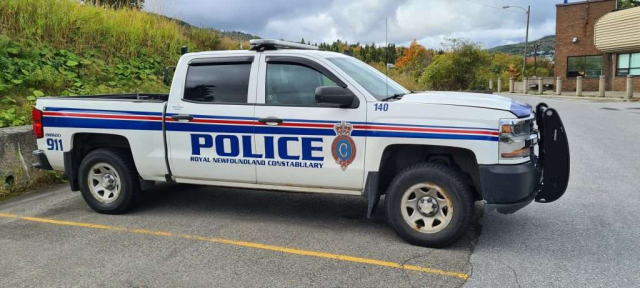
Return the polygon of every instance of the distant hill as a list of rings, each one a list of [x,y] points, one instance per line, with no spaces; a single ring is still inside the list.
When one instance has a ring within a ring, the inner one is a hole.
[[[539,43],[541,45],[539,51],[555,51],[555,35],[550,35],[544,37],[537,40],[529,41],[528,48],[528,54],[532,50],[532,46]],[[486,50],[490,52],[490,53],[494,53],[498,52],[512,54],[517,55],[521,55],[524,51],[524,42],[519,43],[507,45],[497,46]]]
[[[227,31],[210,28],[198,27],[176,18],[172,18],[161,14],[150,13],[162,18],[177,22],[180,25],[192,28],[195,27],[219,32],[221,37],[226,37],[235,40],[245,42],[243,41],[248,41],[252,39],[259,39],[259,36],[246,33],[239,31]]]
[[[248,41],[252,39],[257,39],[261,38],[259,36],[246,33],[238,31],[227,31],[217,30],[221,35],[223,37],[227,37],[236,40],[243,41]]]

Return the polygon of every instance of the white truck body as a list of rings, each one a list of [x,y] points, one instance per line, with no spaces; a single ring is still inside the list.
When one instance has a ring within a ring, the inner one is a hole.
[[[366,81],[361,74],[347,72],[337,64],[364,65],[351,57],[332,52],[286,49],[256,51],[224,51],[189,53],[182,56],[176,67],[169,95],[153,97],[46,97],[38,99],[34,109],[42,112],[43,137],[37,140],[40,152],[51,168],[71,173],[70,182],[78,181],[77,168],[80,157],[109,139],[126,139],[126,144],[117,144],[127,146],[141,181],[160,181],[258,189],[362,195],[370,200],[370,214],[392,175],[382,176],[384,163],[413,156],[399,155],[416,147],[430,147],[443,153],[427,153],[437,159],[452,162],[469,176],[470,185],[474,187],[476,200],[487,199],[481,172],[478,167],[503,167],[531,163],[533,156],[501,158],[501,126],[504,121],[533,121],[535,114],[530,107],[500,96],[457,92],[431,92],[411,93],[372,68],[366,71],[369,82],[372,77],[407,95],[383,101],[362,85]],[[274,94],[289,95],[284,86],[301,84],[287,84],[287,69],[309,69],[324,75],[321,81],[335,83],[352,93],[355,101],[348,107],[308,104],[290,105],[272,100]],[[231,103],[211,101],[211,89],[223,89],[215,86],[191,87],[187,81],[201,81],[189,77],[190,69],[219,69],[211,65],[225,65],[230,70],[234,64],[248,74],[246,103]],[[188,91],[203,91],[208,103],[185,98]],[[536,187],[528,187],[526,203],[532,202]],[[91,142],[91,147],[80,153],[81,146]],[[540,186],[541,178],[538,171],[535,185]],[[536,143],[528,143],[532,151]],[[271,72],[273,80],[266,79]],[[424,155],[419,152],[410,155]]]

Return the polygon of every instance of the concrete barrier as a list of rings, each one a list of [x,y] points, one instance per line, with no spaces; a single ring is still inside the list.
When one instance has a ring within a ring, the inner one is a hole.
[[[576,96],[583,96],[582,91],[582,76],[577,76],[576,79]]]
[[[525,76],[523,79],[522,92],[524,94],[528,94],[529,87],[528,82],[528,80]]]
[[[57,174],[33,168],[32,164],[36,162],[36,158],[32,155],[32,151],[37,149],[35,138],[32,132],[31,126],[19,126],[17,127],[0,128],[0,182],[0,197],[11,191],[27,189],[45,180],[50,183],[52,178],[58,177]]]
[[[556,84],[556,95],[561,95],[562,93],[562,81],[561,77],[557,77]]]
[[[501,78],[498,78],[497,83],[497,91],[498,93],[502,92],[502,82]]]
[[[600,75],[599,84],[599,91],[598,96],[601,97],[605,97],[606,79],[605,75]]]
[[[491,79],[489,79],[489,90],[492,90],[493,92],[493,80]]]
[[[537,83],[538,89],[538,94],[542,95],[543,93],[543,80],[542,78],[538,78],[538,85]]]
[[[514,78],[510,78],[509,81],[509,93],[514,93],[514,80],[515,82]]]

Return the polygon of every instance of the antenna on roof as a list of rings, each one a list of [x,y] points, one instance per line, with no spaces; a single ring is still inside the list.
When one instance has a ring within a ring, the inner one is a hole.
[[[388,17],[386,17],[385,20],[385,46],[386,44],[385,51],[385,72],[386,70],[385,78],[386,92],[385,97],[387,97],[389,96],[388,89],[388,74],[389,70],[388,55],[388,51],[389,47],[388,42]]]

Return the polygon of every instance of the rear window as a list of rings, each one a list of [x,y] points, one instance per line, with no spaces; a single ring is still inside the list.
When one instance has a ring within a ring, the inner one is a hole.
[[[201,64],[189,66],[186,79],[185,90],[183,99],[192,101],[212,103],[247,103],[248,95],[248,88],[250,75],[251,63],[216,63],[214,64]]]

